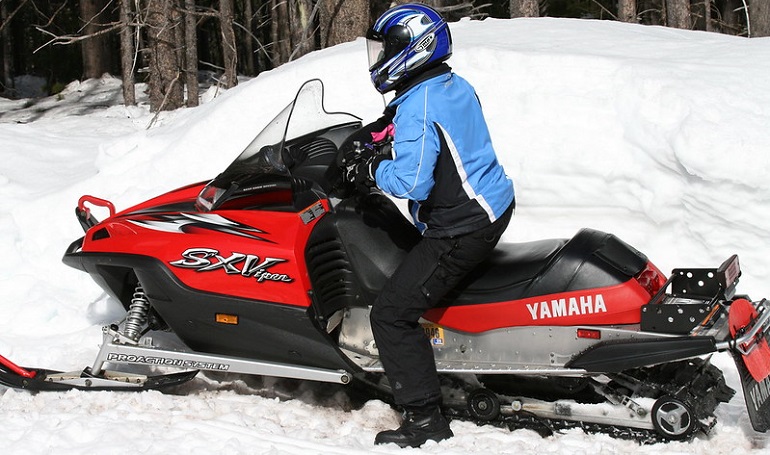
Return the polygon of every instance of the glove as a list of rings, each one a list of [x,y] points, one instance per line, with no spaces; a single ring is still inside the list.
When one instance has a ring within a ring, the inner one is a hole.
[[[358,151],[363,148],[370,148],[379,149],[376,144],[388,141],[393,137],[393,130],[392,121],[396,111],[392,108],[386,108],[382,117],[375,121],[362,127],[347,137],[339,148],[339,152],[337,156],[337,162],[338,166],[343,167],[354,161]]]
[[[340,148],[336,163],[343,169],[343,177],[344,181],[353,185],[359,192],[368,193],[375,184],[375,172],[381,162],[391,158],[392,147],[391,143],[394,131],[391,121],[392,117],[385,116],[379,120],[360,129],[347,138]]]
[[[387,155],[372,154],[367,157],[363,158],[353,165],[348,173],[348,182],[353,184],[359,192],[368,193],[372,187],[376,186],[375,177],[376,171],[381,162],[389,158]]]

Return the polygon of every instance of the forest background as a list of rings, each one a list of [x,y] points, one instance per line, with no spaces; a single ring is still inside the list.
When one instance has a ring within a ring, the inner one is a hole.
[[[1,69],[0,96],[7,98],[32,98],[56,94],[71,81],[101,77],[106,73],[122,78],[124,104],[136,104],[136,82],[146,82],[151,111],[170,110],[198,104],[200,84],[216,84],[228,88],[238,84],[238,76],[252,77],[313,51],[360,38],[375,18],[398,1],[379,0],[0,0]],[[452,21],[465,17],[473,19],[531,17],[564,17],[611,20],[735,35],[749,38],[770,36],[770,0],[424,0]]]

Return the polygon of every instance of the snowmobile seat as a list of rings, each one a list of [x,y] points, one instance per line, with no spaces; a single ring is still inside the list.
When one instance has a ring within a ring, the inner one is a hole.
[[[514,288],[523,288],[533,280],[559,252],[567,242],[567,239],[548,239],[522,243],[499,243],[488,258],[468,275],[455,292],[450,294],[445,301],[443,305],[458,305],[487,302],[489,298],[479,298],[483,296],[497,296],[503,290]]]
[[[473,281],[468,285],[467,290],[491,290],[530,280],[540,272],[551,259],[567,243],[567,239],[549,239],[524,243],[501,243],[497,245],[487,260],[483,263],[473,272],[471,277]]]
[[[569,240],[547,240],[518,244],[500,244],[489,259],[483,263],[443,302],[443,306],[464,305],[516,300],[537,295],[547,295],[567,291],[588,289],[621,284],[643,270],[647,263],[646,257],[613,235],[590,229],[583,229]]]

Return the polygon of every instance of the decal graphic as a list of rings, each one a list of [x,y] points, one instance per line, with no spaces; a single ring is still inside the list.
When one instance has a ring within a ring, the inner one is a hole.
[[[181,213],[177,214],[145,215],[141,218],[127,220],[133,224],[145,228],[163,232],[178,233],[193,233],[200,230],[209,230],[273,243],[273,242],[257,234],[266,234],[266,232],[252,227],[235,222],[216,214],[202,213]]]
[[[761,381],[753,384],[748,390],[748,394],[749,400],[747,400],[753,407],[755,411],[759,412],[760,410],[766,403],[770,397],[770,376]]]
[[[430,340],[431,345],[435,347],[439,347],[444,346],[445,342],[444,331],[443,327],[433,324],[427,323],[429,324],[421,324],[426,335]]]
[[[580,315],[602,313],[606,313],[607,309],[602,294],[597,294],[594,298],[590,295],[576,297],[557,299],[527,304],[526,306],[533,320],[556,318]]]
[[[209,248],[191,248],[184,251],[181,255],[183,259],[170,262],[171,265],[182,268],[193,269],[199,272],[207,272],[222,269],[228,274],[238,274],[244,277],[253,277],[258,282],[271,281],[289,283],[294,279],[285,274],[269,272],[270,268],[278,264],[289,261],[285,259],[267,257],[263,259],[256,255],[233,252],[229,257],[223,257],[218,250]]]
[[[125,363],[167,366],[181,367],[187,369],[198,369],[209,370],[226,371],[230,369],[230,365],[218,363],[194,361],[182,359],[157,357],[151,356],[135,355],[112,353],[108,353],[107,357],[107,361],[111,361],[119,363]]]

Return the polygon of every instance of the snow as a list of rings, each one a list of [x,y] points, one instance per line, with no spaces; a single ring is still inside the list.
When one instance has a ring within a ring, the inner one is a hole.
[[[583,226],[612,232],[647,254],[664,272],[676,267],[715,267],[732,254],[740,255],[743,272],[739,291],[758,299],[768,295],[770,194],[770,38],[747,39],[707,33],[597,21],[542,18],[452,23],[455,51],[450,65],[477,88],[502,163],[516,183],[518,210],[503,240],[511,242],[570,236]],[[207,91],[203,106],[153,116],[145,104],[129,108],[119,105],[120,82],[111,77],[72,83],[60,95],[40,100],[0,100],[0,246],[4,256],[0,269],[0,353],[20,363],[68,371],[91,365],[101,340],[100,326],[120,318],[121,312],[86,275],[60,263],[64,250],[83,234],[72,211],[83,193],[108,199],[122,209],[172,189],[216,176],[290,99],[304,80],[317,77],[325,81],[328,110],[352,112],[368,121],[378,117],[384,102],[369,84],[363,39],[311,54],[226,91]],[[166,453],[303,454],[412,453],[416,450],[372,445],[375,433],[398,425],[397,413],[378,400],[354,409],[343,390],[324,384],[304,384],[253,377],[199,377],[176,394],[83,392],[33,394],[0,388],[0,445],[6,453]],[[724,454],[761,454],[770,451],[766,436],[751,431],[740,391],[731,402],[717,409],[719,422],[708,439],[646,446],[574,430],[544,438],[532,432],[453,422],[454,439],[422,447],[423,453]],[[724,371],[731,387],[740,389],[732,359],[718,354],[713,360]]]

